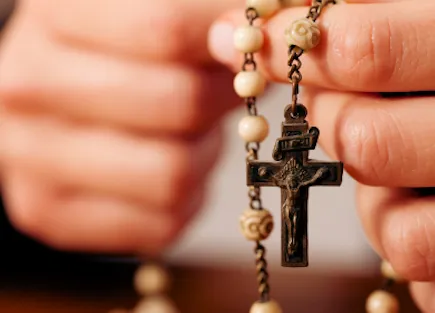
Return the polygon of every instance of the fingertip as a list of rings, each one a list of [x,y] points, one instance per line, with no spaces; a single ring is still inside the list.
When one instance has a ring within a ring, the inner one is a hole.
[[[208,37],[208,46],[210,53],[215,60],[227,66],[232,67],[233,62],[236,57],[236,51],[233,44],[233,36],[236,26],[231,20],[227,19],[220,19],[213,24],[210,29]]]
[[[410,286],[410,292],[415,302],[419,309],[423,312],[427,312],[427,313],[435,311],[435,300],[434,296],[435,292],[435,284],[432,282],[429,283],[425,282],[413,282]]]

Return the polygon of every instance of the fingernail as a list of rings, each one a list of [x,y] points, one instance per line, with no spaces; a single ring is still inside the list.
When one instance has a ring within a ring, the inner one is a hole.
[[[234,60],[235,55],[235,51],[233,43],[234,30],[235,30],[234,26],[228,22],[218,22],[211,27],[209,34],[209,48],[210,52],[215,59],[220,62],[226,64],[231,64]]]

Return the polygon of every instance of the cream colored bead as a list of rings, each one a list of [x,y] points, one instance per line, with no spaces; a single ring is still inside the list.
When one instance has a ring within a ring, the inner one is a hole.
[[[255,302],[251,308],[249,313],[281,313],[283,312],[280,306],[276,301],[272,300],[271,300],[267,302]]]
[[[237,29],[234,34],[234,45],[237,50],[244,53],[252,53],[257,52],[263,47],[264,43],[264,36],[262,31],[259,27],[253,26],[244,26]]]
[[[289,46],[295,45],[306,51],[310,50],[317,46],[320,42],[321,35],[320,34],[320,30],[317,24],[311,20],[303,18],[305,19],[300,19],[293,22],[290,27],[286,29],[285,34],[286,41]]]
[[[366,309],[367,313],[399,313],[399,303],[396,297],[390,293],[385,291],[379,290],[372,293],[368,298],[366,304]]]
[[[260,17],[265,18],[269,17],[271,16],[281,8],[281,5],[280,0],[247,0],[247,8],[255,8]]]
[[[134,283],[137,293],[144,296],[160,294],[165,293],[169,289],[170,281],[169,275],[167,273],[164,269],[156,265],[145,265],[140,267],[136,273],[134,279]]]
[[[136,307],[133,311],[133,313],[179,313],[178,309],[175,306],[169,299],[161,297],[153,297],[151,298],[147,298],[141,301]]]
[[[257,71],[244,71],[237,74],[234,80],[234,88],[236,92],[239,96],[243,98],[250,97],[256,97],[264,93],[266,86],[266,81],[264,77]]]
[[[239,123],[239,134],[242,139],[246,142],[255,142],[259,143],[264,141],[267,137],[269,133],[269,125],[266,119],[262,116],[245,116]]]
[[[259,241],[267,239],[273,230],[274,226],[273,218],[269,211],[265,210],[259,210],[247,209],[242,215],[240,219],[240,228],[242,233],[248,240],[255,241]]]
[[[404,282],[404,279],[396,273],[396,272],[393,268],[390,263],[384,260],[381,264],[381,271],[382,275],[386,278],[391,279],[399,283],[402,282]]]

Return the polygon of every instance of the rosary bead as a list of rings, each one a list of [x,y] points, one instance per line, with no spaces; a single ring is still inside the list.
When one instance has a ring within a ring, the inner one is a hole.
[[[254,53],[259,51],[263,47],[264,43],[264,36],[262,31],[259,27],[253,26],[244,26],[237,29],[234,34],[234,45],[237,50],[243,53]]]
[[[164,269],[156,265],[145,265],[140,267],[136,273],[134,279],[134,283],[137,293],[143,296],[153,295],[166,293],[169,288],[170,282],[169,276]]]
[[[399,303],[396,297],[390,293],[382,290],[379,290],[372,293],[368,298],[366,303],[366,307],[367,313],[399,313]]]
[[[281,313],[283,312],[280,306],[276,301],[272,300],[271,300],[267,302],[255,302],[251,308],[249,313]]]
[[[152,298],[147,298],[141,301],[136,307],[133,311],[133,313],[179,313],[178,309],[175,306],[170,300],[162,297],[154,297]]]
[[[255,8],[260,17],[265,18],[267,18],[271,16],[281,8],[281,5],[280,0],[247,0],[247,8]]]
[[[240,219],[240,226],[242,234],[250,241],[261,241],[267,239],[273,230],[274,226],[273,218],[269,211],[265,210],[259,210],[247,209],[242,215]]]
[[[300,19],[293,22],[287,30],[286,28],[285,35],[286,39],[289,46],[296,46],[306,51],[310,50],[317,46],[320,42],[320,30],[317,24],[311,20],[303,18],[305,19]]]
[[[390,263],[384,260],[381,264],[381,272],[382,274],[385,278],[394,280],[394,281],[399,283],[404,281],[404,279],[397,274]]]
[[[234,83],[234,88],[236,92],[239,96],[243,98],[252,97],[256,97],[262,94],[266,87],[266,81],[262,74],[257,71],[242,71],[235,76]]]
[[[262,116],[246,116],[240,121],[238,129],[239,129],[239,134],[242,139],[246,142],[255,142],[259,143],[264,141],[267,137],[269,133],[269,125],[266,119]]]

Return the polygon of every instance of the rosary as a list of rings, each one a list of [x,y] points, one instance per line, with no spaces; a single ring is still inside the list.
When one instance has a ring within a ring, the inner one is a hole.
[[[288,56],[288,78],[292,87],[292,102],[284,110],[284,121],[282,125],[282,136],[276,140],[272,155],[274,162],[263,162],[258,160],[259,145],[268,137],[269,127],[267,120],[257,112],[256,100],[265,90],[266,80],[257,69],[254,54],[260,51],[264,44],[264,36],[262,30],[254,22],[261,18],[266,20],[281,8],[283,0],[247,0],[246,17],[249,25],[238,28],[234,35],[235,48],[244,55],[242,71],[236,75],[234,82],[235,91],[245,101],[248,115],[239,122],[239,134],[246,144],[247,182],[249,189],[249,208],[241,215],[240,224],[242,234],[250,241],[255,243],[256,266],[259,300],[252,305],[249,313],[283,313],[280,305],[271,298],[265,248],[262,243],[271,233],[274,227],[274,221],[270,212],[263,208],[259,187],[273,186],[281,188],[281,263],[283,267],[308,267],[308,246],[307,207],[309,186],[341,186],[343,171],[343,164],[338,162],[322,162],[309,159],[309,150],[315,150],[320,133],[316,127],[309,127],[306,118],[308,113],[306,108],[298,102],[299,87],[301,80],[302,55],[318,45],[321,38],[321,33],[316,21],[328,6],[337,4],[340,0],[313,0],[306,17],[293,22],[285,32],[285,38],[289,47]],[[152,265],[145,265],[137,271],[135,278],[135,286],[138,293],[146,298],[134,309],[132,313],[174,313],[178,312],[174,306],[162,296],[168,286],[168,275],[162,268]],[[391,287],[396,283],[404,281],[394,271],[389,262],[383,261],[380,269],[385,281],[380,289],[372,293],[368,298],[366,304],[366,313],[399,313],[399,301],[391,292]]]

